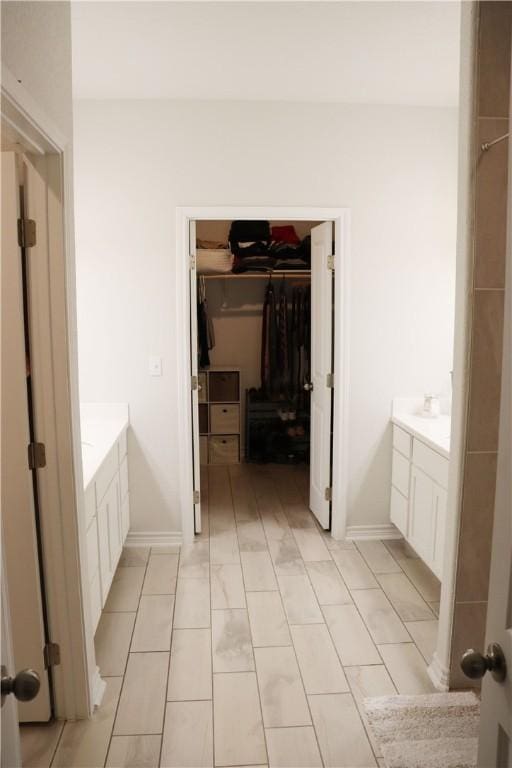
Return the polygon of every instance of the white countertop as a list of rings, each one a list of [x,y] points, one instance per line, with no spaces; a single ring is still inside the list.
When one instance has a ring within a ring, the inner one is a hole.
[[[122,432],[129,426],[129,418],[128,403],[80,403],[80,414],[82,449],[83,478],[84,490],[88,487],[102,463]]]
[[[421,409],[422,401],[416,398],[398,398],[393,401],[393,405],[391,421],[411,434],[445,457],[450,459],[451,423],[450,415],[443,413],[436,418],[431,418],[421,415]]]

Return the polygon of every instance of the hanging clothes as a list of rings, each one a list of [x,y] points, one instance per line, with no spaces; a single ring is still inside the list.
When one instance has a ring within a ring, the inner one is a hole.
[[[278,331],[279,335],[277,372],[279,377],[279,385],[280,391],[283,395],[287,393],[289,380],[288,343],[288,304],[284,279],[281,284],[279,295],[278,320]]]
[[[272,395],[276,390],[277,383],[276,376],[278,369],[278,349],[276,303],[274,289],[271,282],[267,286],[263,308],[262,339],[261,362],[261,386],[263,391],[268,395]]]
[[[197,324],[198,330],[199,368],[208,368],[210,365],[209,351],[215,347],[215,340],[213,323],[208,313],[208,308],[206,296],[206,283],[204,278],[200,278],[198,284]]]

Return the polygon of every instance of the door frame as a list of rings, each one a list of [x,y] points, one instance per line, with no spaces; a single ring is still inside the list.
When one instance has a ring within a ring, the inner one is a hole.
[[[32,278],[34,302],[31,306],[32,324],[38,350],[33,363],[36,428],[46,446],[47,466],[39,473],[40,509],[47,593],[46,597],[51,637],[60,647],[60,664],[53,668],[55,714],[58,719],[80,719],[90,716],[94,703],[97,672],[87,601],[82,592],[82,584],[86,583],[85,520],[82,495],[77,492],[82,482],[79,411],[74,257],[72,166],[72,143],[60,131],[8,69],[2,64],[1,101],[1,121],[8,138],[45,165],[48,188],[48,263],[36,265]]]
[[[335,247],[334,260],[335,271],[334,356],[334,389],[332,470],[332,518],[331,535],[336,539],[344,539],[347,525],[348,411],[349,379],[350,260],[350,209],[342,207],[327,208],[292,206],[225,206],[219,207],[187,206],[176,208],[176,254],[176,327],[185,330],[176,336],[178,396],[180,405],[178,431],[179,439],[180,482],[179,493],[181,512],[183,543],[190,543],[194,537],[192,445],[192,406],[190,373],[191,369],[190,304],[189,275],[190,265],[189,242],[189,223],[193,220],[271,220],[333,222]]]

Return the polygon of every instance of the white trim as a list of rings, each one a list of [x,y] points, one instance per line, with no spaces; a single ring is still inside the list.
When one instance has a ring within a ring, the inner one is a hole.
[[[99,668],[97,666],[95,670],[92,677],[92,691],[91,693],[92,705],[94,709],[100,706],[106,689],[106,681],[101,677]]]
[[[431,662],[427,669],[427,672],[435,688],[440,691],[444,692],[449,691],[450,669],[442,664],[438,656],[437,651],[435,651]]]
[[[375,540],[379,539],[392,540],[402,539],[403,537],[397,528],[391,523],[387,524],[367,525],[358,525],[348,526],[346,530],[346,538],[350,540]]]
[[[87,717],[92,710],[93,684],[95,665],[93,637],[88,620],[88,609],[81,590],[86,566],[84,517],[82,513],[80,438],[77,422],[78,404],[75,345],[76,333],[74,321],[76,311],[72,286],[74,279],[74,250],[72,216],[73,204],[71,143],[45,114],[31,96],[6,67],[2,64],[1,103],[2,118],[40,158],[52,180],[51,190],[60,192],[64,204],[59,204],[58,194],[49,195],[49,255],[47,264],[38,263],[37,282],[33,287],[40,299],[32,314],[32,320],[38,332],[38,354],[34,364],[34,394],[37,402],[36,417],[39,434],[46,444],[47,466],[40,474],[41,510],[47,583],[47,598],[51,639],[60,645],[61,663],[53,669],[56,717],[73,720]]]
[[[130,531],[127,536],[124,546],[129,547],[149,546],[154,547],[174,547],[178,552],[183,542],[183,537],[181,532],[153,531]]]
[[[179,414],[178,433],[182,438],[179,442],[180,501],[184,542],[192,541],[194,536],[192,450],[192,408],[190,392],[190,306],[188,241],[190,220],[246,220],[333,221],[335,225],[335,273],[334,372],[335,376],[333,430],[333,473],[332,536],[337,539],[344,539],[347,520],[347,505],[348,417],[349,331],[349,243],[350,211],[346,208],[330,207],[326,208],[275,206],[256,206],[195,207],[189,206],[176,208],[176,327],[187,329],[176,336],[178,363],[177,367]]]

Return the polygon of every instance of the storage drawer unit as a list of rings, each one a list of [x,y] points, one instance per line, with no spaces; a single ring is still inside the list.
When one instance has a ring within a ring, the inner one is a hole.
[[[199,440],[200,448],[200,465],[204,465],[208,464],[208,436],[200,436]]]
[[[210,371],[208,377],[208,399],[210,403],[217,402],[235,402],[240,400],[240,375],[238,371]]]
[[[199,434],[208,434],[209,430],[209,419],[208,404],[199,404]]]
[[[239,404],[219,404],[210,406],[210,432],[213,434],[239,434],[240,430],[240,408]]]
[[[208,451],[210,464],[234,464],[239,462],[240,458],[239,435],[218,435],[209,437]]]

